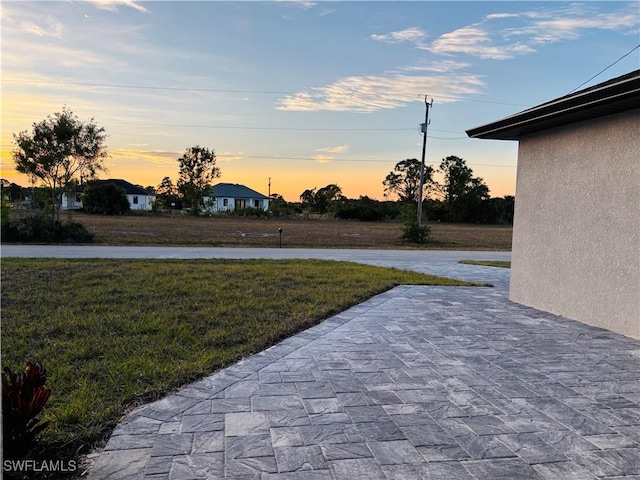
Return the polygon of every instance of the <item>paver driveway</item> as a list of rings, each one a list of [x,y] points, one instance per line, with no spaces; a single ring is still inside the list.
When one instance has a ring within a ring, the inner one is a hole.
[[[402,286],[375,297],[261,353],[134,412],[117,427],[89,476],[93,479],[278,479],[282,480],[359,479],[551,479],[640,478],[640,342],[635,340],[507,301],[508,269],[459,265],[455,257],[483,257],[483,253],[425,255],[351,255],[353,260],[494,283],[495,288]],[[489,259],[500,254],[484,254]]]

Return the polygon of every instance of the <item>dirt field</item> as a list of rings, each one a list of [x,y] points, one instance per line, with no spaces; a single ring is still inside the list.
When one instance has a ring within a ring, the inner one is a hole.
[[[326,219],[302,219],[290,220],[255,218],[196,218],[185,215],[171,215],[159,216],[148,214],[133,214],[125,216],[109,216],[89,215],[73,212],[71,219],[80,222],[96,235],[97,243],[112,245],[164,245],[245,247],[278,247],[280,240],[278,229],[282,228],[282,247],[333,248],[417,248],[401,240],[401,224],[397,222],[363,222]],[[495,226],[434,223],[429,225],[432,231],[432,240],[429,244],[418,248],[511,250],[512,228],[508,226]],[[62,213],[62,220],[68,219],[68,213]]]

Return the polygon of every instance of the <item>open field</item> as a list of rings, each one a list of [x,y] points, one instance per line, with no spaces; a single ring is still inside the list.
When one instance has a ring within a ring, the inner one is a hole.
[[[282,247],[329,248],[417,248],[401,239],[401,222],[364,222],[327,219],[293,219],[216,217],[212,218],[197,218],[186,215],[168,215],[134,214],[123,216],[103,216],[73,213],[71,218],[85,225],[97,238],[97,242],[106,245],[220,246],[229,247],[277,247],[279,243],[278,227],[283,229]],[[511,250],[512,226],[430,223],[433,238],[430,243],[419,248],[486,250]],[[66,219],[69,214],[64,212],[61,218]]]
[[[129,408],[161,397],[177,387],[206,375],[245,356],[259,351],[334,314],[398,284],[471,285],[467,283],[412,272],[341,262],[305,260],[180,260],[69,260],[8,258],[2,260],[2,364],[15,370],[24,368],[25,360],[40,360],[48,371],[52,395],[45,410],[45,419],[51,422],[44,435],[48,458],[57,458],[70,452],[85,453],[104,438]]]

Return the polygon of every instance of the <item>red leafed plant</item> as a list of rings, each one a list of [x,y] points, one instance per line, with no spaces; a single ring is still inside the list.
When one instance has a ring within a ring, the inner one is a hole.
[[[18,454],[26,454],[35,438],[46,426],[47,422],[40,423],[38,416],[42,411],[52,391],[45,387],[46,379],[46,371],[40,363],[28,362],[24,372],[12,372],[7,366],[2,371],[2,419],[3,441],[5,450],[9,448]]]

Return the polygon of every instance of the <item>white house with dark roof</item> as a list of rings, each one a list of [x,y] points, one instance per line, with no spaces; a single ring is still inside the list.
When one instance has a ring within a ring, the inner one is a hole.
[[[519,141],[510,292],[513,301],[640,339],[640,69],[630,73],[537,106],[514,115],[467,131],[471,138]]]
[[[252,189],[240,184],[224,183],[220,183],[213,186],[210,193],[203,198],[205,205],[211,204],[210,209],[213,212],[221,212],[239,210],[247,208],[252,208],[261,209],[265,211],[269,208],[269,198],[266,196]]]
[[[153,202],[156,200],[156,196],[148,192],[141,187],[135,185],[125,180],[119,179],[108,179],[104,180],[96,180],[95,183],[100,184],[113,184],[125,191],[131,210],[151,211]],[[85,185],[78,185],[72,195],[63,195],[61,207],[62,210],[73,209],[78,209],[82,208],[82,203],[81,196],[84,191]]]

